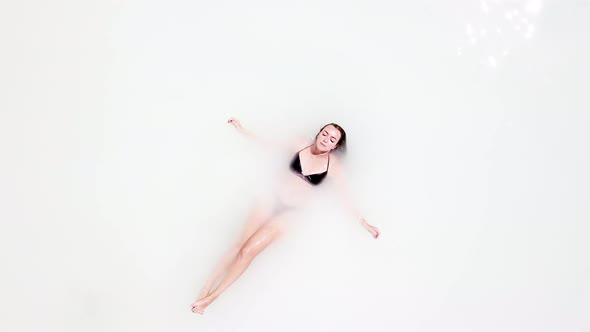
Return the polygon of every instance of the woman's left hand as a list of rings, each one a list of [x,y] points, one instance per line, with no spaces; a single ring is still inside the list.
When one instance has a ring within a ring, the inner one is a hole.
[[[379,229],[378,228],[374,226],[369,224],[364,218],[361,218],[361,222],[364,228],[371,233],[374,238],[377,239],[380,235]]]

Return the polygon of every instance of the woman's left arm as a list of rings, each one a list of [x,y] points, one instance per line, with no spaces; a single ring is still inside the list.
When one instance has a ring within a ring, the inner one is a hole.
[[[360,225],[364,227],[376,239],[380,236],[380,232],[378,228],[368,223],[366,219],[362,216],[356,207],[351,196],[348,184],[344,176],[344,171],[341,163],[339,159],[332,154],[330,164],[330,168],[329,173],[334,183],[340,198],[344,206],[355,219],[359,221]]]

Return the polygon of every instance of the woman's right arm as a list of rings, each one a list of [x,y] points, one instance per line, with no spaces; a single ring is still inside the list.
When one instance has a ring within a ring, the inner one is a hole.
[[[231,117],[233,118],[228,119],[228,123],[229,123],[235,127],[239,132],[250,138],[256,139],[260,139],[258,137],[251,132],[247,130],[244,128],[243,127],[238,119]]]
[[[291,148],[291,144],[277,140],[271,140],[264,137],[258,135],[247,129],[243,127],[239,120],[233,117],[228,119],[228,123],[234,126],[240,133],[249,138],[257,142],[266,147],[270,148],[284,151]]]
[[[236,118],[232,117],[233,118],[228,119],[228,123],[232,125],[241,133],[247,137],[265,146],[274,150],[287,151],[297,151],[302,149],[312,143],[312,140],[302,137],[296,137],[289,141],[278,139],[268,139],[264,137],[258,135],[246,129],[241,125],[240,121]]]

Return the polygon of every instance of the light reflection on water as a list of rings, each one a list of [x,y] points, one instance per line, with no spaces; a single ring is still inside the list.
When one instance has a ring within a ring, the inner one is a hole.
[[[536,32],[536,23],[543,8],[543,0],[512,1],[502,0],[481,0],[477,11],[472,17],[468,18],[465,24],[463,41],[457,48],[457,56],[472,56],[483,66],[493,68],[500,66],[513,49],[519,48],[525,43],[533,38]]]

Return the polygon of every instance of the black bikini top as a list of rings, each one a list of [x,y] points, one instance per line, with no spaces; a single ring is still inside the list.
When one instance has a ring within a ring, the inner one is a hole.
[[[299,176],[299,177],[312,185],[319,185],[323,181],[327,174],[329,166],[329,160],[330,158],[328,154],[328,164],[325,172],[306,175],[303,175],[302,172],[301,162],[299,154],[303,149],[296,153],[290,165],[290,168],[292,172]]]

